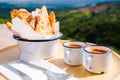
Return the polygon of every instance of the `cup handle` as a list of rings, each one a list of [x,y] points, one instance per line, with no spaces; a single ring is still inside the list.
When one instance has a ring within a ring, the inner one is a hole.
[[[66,53],[66,58],[69,63],[71,63],[71,56],[72,58],[71,50],[69,48]]]
[[[92,57],[94,56],[91,55],[87,57],[87,65],[89,69],[92,69]]]

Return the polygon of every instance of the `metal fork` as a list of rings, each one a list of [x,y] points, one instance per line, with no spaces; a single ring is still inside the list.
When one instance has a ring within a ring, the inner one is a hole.
[[[15,68],[8,64],[4,64],[4,68],[5,67],[10,70],[17,74],[18,74],[19,77],[23,80],[32,80],[32,78],[31,78],[26,74]]]
[[[45,73],[48,78],[48,80],[65,80],[71,77],[73,75],[71,74],[61,73],[57,73],[49,70],[43,67],[35,65],[31,63],[21,60],[17,60],[18,63],[23,63],[28,66],[32,68],[40,70],[44,73]]]

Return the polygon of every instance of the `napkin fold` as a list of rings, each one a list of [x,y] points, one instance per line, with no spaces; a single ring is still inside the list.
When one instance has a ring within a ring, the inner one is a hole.
[[[29,76],[34,80],[48,80],[47,75],[46,77],[46,73],[45,75],[41,70],[35,69],[34,69],[23,63],[18,63],[17,61],[13,61],[13,62],[6,63],[17,69],[23,72],[24,73],[25,73]],[[49,62],[39,58],[36,56],[31,57],[33,56],[29,56],[27,59],[25,58],[26,59],[22,58],[22,60],[23,60],[38,66],[43,67],[54,72],[59,73],[67,73],[65,72],[56,66]],[[16,74],[5,67],[3,66],[5,65],[1,65],[0,68],[0,72],[5,75],[5,76],[11,80],[23,80],[17,75],[19,74]],[[75,77],[71,77],[68,79],[65,80],[79,80],[75,78]]]

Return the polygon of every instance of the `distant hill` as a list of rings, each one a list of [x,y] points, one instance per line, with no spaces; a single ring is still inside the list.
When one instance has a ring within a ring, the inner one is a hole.
[[[120,5],[120,3],[109,3],[105,4],[101,4],[94,6],[92,6],[79,9],[84,12],[94,12],[98,13],[102,11],[106,11],[109,7],[117,6]]]
[[[113,6],[113,4],[103,5],[102,6],[100,5],[96,7],[97,6],[94,6],[90,7],[90,6],[94,4],[94,5],[103,4],[104,2],[103,3],[99,3],[99,1],[97,2],[93,1],[89,4],[83,1],[83,2],[78,0],[74,0],[76,1],[72,0],[73,1],[69,2],[69,0],[68,0],[64,2],[61,2],[60,0],[58,1],[52,1],[54,2],[49,1],[48,3],[40,3],[40,0],[38,3],[33,1],[32,2],[24,3],[17,3],[15,4],[14,2],[14,4],[2,2],[0,2],[0,18],[11,18],[9,16],[11,15],[9,14],[11,10],[15,9],[24,8],[28,10],[28,11],[32,11],[36,9],[34,8],[40,8],[44,5],[46,5],[49,11],[60,12],[58,11],[69,10],[74,9],[83,8],[80,10],[87,12],[85,11],[93,11],[98,12],[102,10],[104,10],[109,6]],[[84,8],[81,7],[84,7],[87,6],[89,7]],[[96,8],[99,7],[99,9]],[[68,3],[65,3],[66,2]]]
[[[96,5],[90,6],[89,6],[78,9],[71,10],[71,12],[80,12],[78,11],[87,12],[93,12],[98,13],[104,11],[105,11],[111,7],[115,6],[119,6],[120,4],[120,3],[101,3]]]

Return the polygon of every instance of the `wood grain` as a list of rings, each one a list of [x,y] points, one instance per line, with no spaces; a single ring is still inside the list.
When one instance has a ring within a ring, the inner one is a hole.
[[[0,74],[0,80],[9,80],[6,76],[1,73]]]

